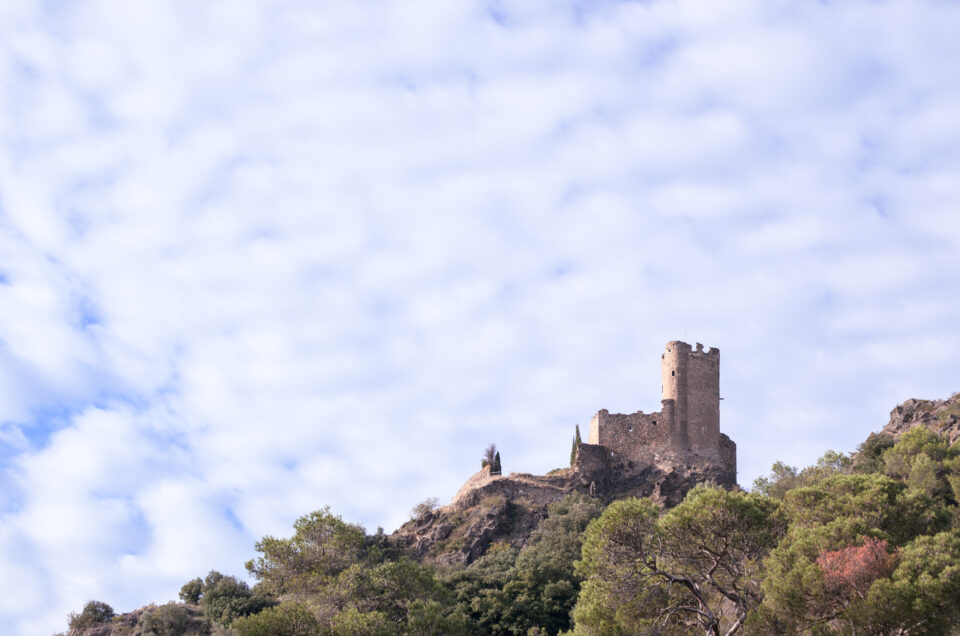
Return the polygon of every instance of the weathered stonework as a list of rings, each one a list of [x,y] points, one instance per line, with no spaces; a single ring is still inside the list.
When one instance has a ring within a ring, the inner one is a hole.
[[[719,431],[719,349],[705,350],[698,342],[695,349],[680,340],[667,343],[662,359],[662,392],[661,411],[653,413],[612,414],[603,408],[591,419],[587,444],[603,446],[620,459],[641,464],[662,466],[679,464],[722,467],[730,477],[729,482],[736,483],[736,445]]]

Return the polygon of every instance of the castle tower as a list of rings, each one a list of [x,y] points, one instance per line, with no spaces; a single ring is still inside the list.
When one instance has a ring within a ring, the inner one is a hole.
[[[719,349],[712,348],[705,352],[702,344],[697,343],[695,352],[686,342],[670,341],[662,357],[663,401],[672,400],[674,404],[674,425],[671,445],[676,449],[688,449],[698,453],[711,454],[719,452]]]

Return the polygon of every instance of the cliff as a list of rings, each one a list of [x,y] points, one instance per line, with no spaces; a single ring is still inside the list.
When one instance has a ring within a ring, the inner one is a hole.
[[[960,438],[960,393],[956,393],[946,400],[933,400],[909,399],[899,405],[892,410],[888,424],[882,429],[882,433],[890,434],[896,441],[903,434],[918,425],[923,425],[938,434],[945,436],[951,444],[956,443]]]

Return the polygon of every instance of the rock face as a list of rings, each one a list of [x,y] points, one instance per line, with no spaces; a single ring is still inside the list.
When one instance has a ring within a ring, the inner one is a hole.
[[[642,464],[624,458],[604,446],[581,443],[573,467],[557,470],[543,476],[515,472],[507,476],[491,475],[487,468],[469,478],[448,506],[438,508],[404,524],[394,533],[393,538],[412,558],[446,564],[469,563],[483,555],[492,543],[505,543],[520,549],[546,514],[548,505],[575,492],[597,497],[606,502],[627,497],[650,497],[667,508],[678,504],[694,485],[710,481],[728,488],[736,487],[735,475],[723,466],[713,463],[698,465],[660,465]]]
[[[922,425],[937,433],[946,437],[952,444],[960,440],[960,392],[945,400],[927,400],[909,399],[896,407],[891,411],[889,423],[881,431],[891,435],[896,439],[917,425]]]

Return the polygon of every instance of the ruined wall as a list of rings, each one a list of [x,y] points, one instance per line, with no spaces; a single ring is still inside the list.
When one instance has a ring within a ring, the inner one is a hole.
[[[578,471],[589,474],[600,473],[608,469],[614,458],[611,457],[612,451],[606,447],[589,443],[581,443],[578,447],[574,466]]]
[[[647,414],[640,412],[629,414],[611,414],[604,408],[591,419],[588,443],[601,445],[614,451],[626,458],[641,461],[649,461],[653,455],[669,451],[672,447],[674,428],[672,414],[673,404],[665,404],[671,413],[660,412]]]
[[[463,485],[451,501],[451,504],[456,504],[465,496],[475,490],[480,488],[493,481],[503,477],[499,475],[491,475],[490,465],[484,467],[478,472],[471,476]]]
[[[721,464],[731,473],[730,481],[735,484],[736,482],[737,465],[736,450],[736,445],[726,434],[719,434],[719,448]]]

